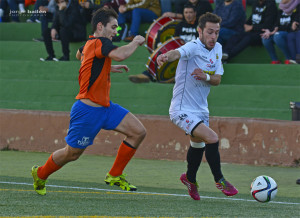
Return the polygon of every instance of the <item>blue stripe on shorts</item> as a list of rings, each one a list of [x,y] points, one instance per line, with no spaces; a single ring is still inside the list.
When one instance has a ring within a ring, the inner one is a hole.
[[[117,104],[110,102],[110,107],[93,107],[85,104],[79,100],[73,104],[70,115],[70,121],[68,134],[65,138],[68,145],[75,148],[80,148],[84,149],[88,146],[93,144],[94,139],[101,129],[110,130],[114,130],[118,126],[125,116],[129,111]]]

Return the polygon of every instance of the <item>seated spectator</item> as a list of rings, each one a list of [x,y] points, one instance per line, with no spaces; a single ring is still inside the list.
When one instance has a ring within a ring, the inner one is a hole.
[[[275,43],[278,47],[283,53],[286,59],[284,63],[287,64],[296,64],[295,58],[293,61],[290,54],[287,43],[287,38],[288,32],[292,31],[291,30],[292,24],[292,17],[295,17],[295,13],[288,14],[283,11],[284,10],[279,9],[277,15],[277,20],[273,29],[273,31],[269,29],[263,29],[262,38],[262,42],[265,47],[271,58],[271,64],[280,64],[280,62],[276,53],[274,45]]]
[[[300,64],[300,3],[298,3],[297,7],[293,10],[291,32],[288,33],[287,38],[288,47],[291,57],[292,61],[296,61],[296,63]],[[300,2],[299,0],[297,1]]]
[[[184,3],[181,1],[178,2],[176,7],[176,4],[175,7],[175,13],[173,12],[167,12],[162,15],[164,17],[172,17],[176,18],[183,19],[183,9],[184,4],[189,2],[190,3],[195,7],[197,13],[197,17],[196,20],[198,20],[201,15],[206,13],[207,12],[212,12],[213,10],[211,5],[208,0],[189,0]],[[178,8],[182,8],[181,9],[181,13],[177,13],[180,9]]]
[[[129,21],[131,21],[131,25],[128,37],[127,37],[123,40],[130,43],[137,34],[138,36],[140,24],[143,22],[147,22],[149,23],[156,19],[160,16],[161,12],[160,4],[159,0],[129,0],[128,4],[124,4],[119,7],[119,14],[118,21],[119,25],[124,24]]]
[[[176,27],[174,36],[182,38],[185,42],[190,42],[188,41],[195,40],[199,35],[197,28],[196,15],[196,11],[193,5],[189,3],[187,3],[184,7],[184,13],[183,11],[184,16],[184,20],[179,23]],[[151,81],[155,82],[157,78],[153,78],[152,73],[151,75],[147,68],[146,72],[145,70],[142,74],[135,75],[131,75],[129,76],[129,80],[134,83],[146,83]]]
[[[44,41],[47,52],[49,56],[46,58],[41,58],[40,61],[69,61],[69,42],[82,41],[86,40],[86,28],[85,23],[80,13],[79,8],[79,4],[77,0],[72,0],[68,1],[62,0],[56,0],[58,7],[55,14],[53,21],[52,28],[47,28],[45,32],[43,33]],[[63,55],[60,59],[56,59],[51,38],[54,40],[57,34],[59,35],[61,42]]]
[[[263,29],[271,29],[276,19],[275,14],[277,13],[277,9],[276,5],[275,0],[254,0],[252,8],[252,13],[244,26],[245,32],[238,34],[232,36],[227,42],[223,48],[223,55],[222,60],[225,61],[235,56],[246,48],[250,45],[262,45],[261,34]]]
[[[235,35],[244,31],[244,24],[246,19],[246,15],[242,4],[239,0],[225,0],[223,3],[217,4],[215,9],[214,12],[216,14],[222,18],[221,26],[219,34],[218,41],[220,44],[224,45],[231,36]]]

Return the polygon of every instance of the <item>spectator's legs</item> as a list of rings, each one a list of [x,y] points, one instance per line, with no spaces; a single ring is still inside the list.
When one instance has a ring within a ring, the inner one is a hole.
[[[233,30],[226,28],[220,28],[219,36],[218,38],[218,42],[224,46],[227,41],[234,35],[238,33],[237,32]]]
[[[69,55],[70,51],[69,48],[69,44],[71,36],[71,30],[66,28],[61,28],[59,32],[62,48],[63,56],[64,60],[69,60]]]
[[[5,22],[7,19],[5,15],[6,15],[6,11],[8,7],[8,3],[7,0],[1,0],[0,3],[0,12],[1,22]]]
[[[273,38],[274,38],[274,41],[276,45],[280,48],[284,55],[286,60],[290,60],[291,58],[291,56],[288,49],[287,42],[287,36],[288,32],[284,31],[280,31],[276,33]]]
[[[292,60],[296,60],[296,33],[294,32],[290,32],[289,34],[288,32],[287,39],[287,43],[288,47],[291,57]]]
[[[171,0],[160,0],[160,3],[162,14],[166,12],[172,12],[172,5]]]
[[[41,27],[41,31],[43,35],[43,32],[47,30],[48,28],[48,23],[52,21],[53,14],[51,13],[45,13],[47,14],[42,14],[40,15]]]
[[[226,44],[224,51],[225,54],[226,52],[229,56],[229,58],[231,58],[235,56],[245,49],[247,47],[250,45],[256,45],[261,43],[261,38],[259,34],[257,33],[245,32],[231,37]]]
[[[119,13],[118,16],[118,22],[119,26],[121,24],[127,23],[125,22],[129,20],[129,22],[132,18],[132,11],[130,11],[123,13]]]
[[[295,32],[296,46],[296,54],[300,54],[300,30],[296,31],[298,32]]]
[[[42,34],[44,39],[44,43],[46,48],[47,54],[48,52],[49,57],[53,57],[51,58],[55,57],[53,46],[53,45],[51,37],[51,30],[50,28],[46,28]]]
[[[278,57],[277,57],[274,45],[274,37],[273,35],[271,36],[267,39],[262,39],[262,42],[267,51],[270,56],[272,61],[278,61]]]
[[[132,21],[130,29],[131,33],[131,35],[135,36],[138,35],[139,31],[139,29],[141,22],[149,22],[149,23],[153,22],[153,20],[157,19],[158,16],[153,12],[151,10],[140,8],[134,8],[132,12]]]
[[[12,20],[12,21],[17,22],[19,22],[19,16],[18,5],[16,1],[17,0],[7,0],[9,5],[10,10],[11,14],[10,12],[10,16]]]

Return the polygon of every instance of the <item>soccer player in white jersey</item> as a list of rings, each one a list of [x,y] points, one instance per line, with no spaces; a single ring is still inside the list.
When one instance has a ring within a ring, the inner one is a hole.
[[[210,90],[210,86],[216,86],[220,84],[223,73],[223,69],[221,61],[222,53],[222,47],[217,41],[220,28],[221,18],[214,14],[208,12],[199,18],[198,27],[199,38],[187,43],[178,49],[172,50],[158,56],[157,61],[159,67],[166,62],[171,62],[180,59],[176,70],[175,83],[173,91],[173,96],[169,111],[172,122],[184,130],[186,134],[190,135],[190,146],[187,155],[187,172],[182,174],[180,178],[183,184],[187,186],[190,196],[195,200],[201,200],[198,191],[198,185],[196,181],[196,175],[201,162],[204,151],[208,163],[210,167],[216,183],[216,187],[222,191],[226,196],[232,196],[237,194],[238,190],[225,179],[222,173],[220,164],[219,143],[218,135],[209,127],[209,113],[207,99]]]

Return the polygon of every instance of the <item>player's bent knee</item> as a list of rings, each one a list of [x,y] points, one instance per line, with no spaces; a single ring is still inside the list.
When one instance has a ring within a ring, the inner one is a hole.
[[[137,136],[140,140],[143,140],[145,137],[147,133],[146,129],[145,128],[145,127],[141,128],[140,129],[138,133]]]
[[[208,137],[207,136],[206,142],[207,144],[211,144],[215,143],[219,141],[218,135],[216,134],[214,134],[212,135]]]

